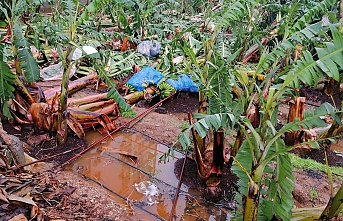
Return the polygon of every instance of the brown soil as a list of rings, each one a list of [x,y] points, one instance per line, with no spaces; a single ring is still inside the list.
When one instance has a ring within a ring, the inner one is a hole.
[[[58,166],[82,150],[87,146],[83,141],[72,135],[68,137],[68,143],[64,145],[57,145],[53,136],[51,139],[27,148],[26,152],[34,158],[40,159],[78,147],[79,149],[64,155],[48,160],[55,165],[47,170],[42,170],[32,184],[35,187],[39,186],[49,192],[47,198],[38,200],[39,214],[49,220],[59,219],[64,220],[130,220],[130,215],[133,212],[130,205],[119,204],[112,199],[105,190],[98,186],[94,186],[80,177],[69,171],[61,170]],[[188,124],[187,117],[187,112],[195,112],[198,104],[198,99],[196,94],[188,93],[179,93],[154,111],[150,112],[148,116],[135,123],[132,127],[148,136],[168,145],[172,145],[181,131],[184,124]],[[321,206],[327,204],[329,197],[329,187],[326,175],[320,172],[314,171],[301,171],[295,170],[294,174],[296,178],[296,186],[293,192],[296,204],[296,206],[301,207]],[[202,188],[201,190],[210,201],[218,201],[218,196],[230,199],[233,197],[231,193],[235,188],[235,177],[231,174],[227,172],[223,175],[223,180],[218,188]],[[195,185],[199,187],[204,187],[203,181],[197,178],[194,161],[187,159],[186,169],[183,182],[190,186]],[[8,123],[4,125],[5,130],[20,137],[25,142],[35,137],[32,128],[24,126],[18,131]],[[146,110],[145,108],[153,104],[141,102],[133,107],[138,114]],[[310,157],[322,162],[324,156],[311,152],[303,157]],[[179,175],[183,159],[175,163],[175,174]],[[119,126],[130,119],[120,118],[116,122]],[[8,211],[0,209],[0,213],[14,215],[13,211]],[[337,162],[336,155],[332,153],[329,156],[333,162]],[[334,187],[339,187],[343,182],[335,180]],[[280,113],[284,118],[288,115],[285,113]],[[225,192],[224,196],[219,194]],[[24,213],[28,214],[29,210]],[[5,219],[0,218],[0,221]],[[227,187],[231,188],[229,191]]]

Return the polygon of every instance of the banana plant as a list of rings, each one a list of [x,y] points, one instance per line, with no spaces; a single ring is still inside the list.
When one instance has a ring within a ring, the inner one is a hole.
[[[295,131],[316,126],[326,126],[319,116],[327,114],[335,114],[337,110],[329,104],[325,104],[316,110],[309,110],[302,121],[297,121],[286,124],[280,130],[276,130],[278,108],[283,97],[287,94],[293,93],[293,88],[299,88],[301,84],[315,86],[318,81],[319,77],[331,77],[338,79],[342,63],[342,36],[336,27],[341,24],[333,24],[326,27],[321,21],[310,25],[305,24],[329,9],[333,1],[326,0],[299,17],[293,28],[285,28],[282,41],[270,52],[266,49],[261,54],[259,62],[250,73],[244,67],[242,71],[239,65],[220,65],[223,58],[214,55],[219,52],[218,47],[204,47],[205,52],[214,52],[207,61],[217,75],[208,74],[209,69],[203,68],[207,75],[203,75],[204,80],[199,80],[206,95],[210,95],[207,102],[221,108],[219,113],[214,111],[209,114],[199,116],[198,121],[191,125],[189,129],[180,134],[179,141],[184,149],[191,143],[187,133],[194,129],[201,138],[205,138],[209,132],[213,132],[225,128],[227,133],[236,134],[236,139],[232,148],[231,157],[234,161],[232,169],[240,179],[238,183],[239,187],[239,193],[236,200],[240,202],[235,219],[257,220],[258,215],[270,220],[274,217],[289,221],[291,216],[293,203],[292,198],[293,181],[292,166],[287,153],[293,147],[286,147],[282,138],[285,132]],[[304,49],[300,59],[288,62],[289,66],[281,72],[279,62],[282,57],[290,58],[290,51],[294,50],[298,44],[308,45],[316,42],[315,51],[318,55],[318,59],[313,58],[311,51]],[[222,25],[231,24],[245,17],[240,17],[242,11],[247,11],[248,5],[236,0],[222,17]],[[322,43],[323,35],[320,42],[313,41],[317,36],[330,30],[332,38],[326,38],[326,42]],[[194,54],[190,58],[193,62],[193,69],[199,69]],[[258,77],[262,72],[266,73],[261,83],[257,83]],[[249,1],[250,6],[257,6],[258,2]],[[238,128],[237,133],[233,132],[232,128]],[[226,94],[226,100],[222,98],[221,94]],[[313,146],[318,146],[316,142],[312,142]],[[214,86],[214,79],[219,79]],[[340,123],[340,119],[336,116],[337,122]],[[218,35],[214,38],[218,41]],[[211,42],[211,36],[207,42]]]
[[[19,76],[23,76],[29,82],[34,82],[38,80],[40,72],[38,66],[38,64],[34,58],[31,51],[30,45],[27,39],[23,34],[23,29],[19,21],[21,15],[29,6],[27,2],[23,0],[14,0],[0,3],[0,9],[5,17],[7,25],[7,33],[5,38],[9,39],[6,42],[10,43],[11,50],[5,50],[9,46],[0,42],[0,56],[1,70],[0,89],[3,93],[0,93],[0,99],[2,111],[5,117],[12,118],[7,101],[14,97],[14,88],[16,88],[16,92],[19,93],[25,97],[30,104],[34,101],[30,94],[19,79]],[[11,71],[7,63],[11,58],[13,55],[15,68],[16,72],[14,73]],[[7,52],[12,51],[12,55]]]
[[[1,109],[4,116],[8,118],[12,118],[7,101],[13,98],[14,97],[13,93],[15,89],[15,87],[14,82],[16,77],[14,73],[11,72],[10,68],[7,63],[7,62],[4,61],[4,45],[0,43],[0,80],[1,84],[0,89],[0,99]]]
[[[258,104],[260,116],[259,115],[260,122],[257,127],[253,125],[250,118],[244,117],[244,120],[239,123],[241,131],[244,133],[245,139],[236,156],[234,165],[232,169],[240,179],[239,184],[239,193],[243,194],[242,207],[242,216],[236,215],[238,220],[240,216],[245,220],[257,220],[257,217],[262,215],[268,219],[270,219],[275,216],[284,220],[290,219],[293,202],[292,199],[293,179],[292,172],[292,165],[286,153],[293,147],[286,148],[281,136],[286,132],[299,130],[300,126],[304,128],[318,127],[325,126],[325,123],[318,118],[323,115],[330,114],[334,115],[337,123],[340,124],[341,120],[340,117],[335,115],[337,112],[333,106],[326,104],[315,110],[309,110],[303,121],[299,121],[286,124],[278,131],[275,129],[278,106],[282,97],[289,92],[291,88],[299,87],[300,82],[307,85],[315,85],[318,80],[319,76],[324,76],[337,77],[338,70],[342,68],[340,62],[343,58],[343,45],[342,36],[334,24],[328,27],[332,34],[332,42],[325,42],[324,47],[319,47],[315,48],[318,54],[318,60],[313,59],[310,52],[305,51],[302,56],[287,73],[280,84],[261,90],[256,90],[256,97],[250,101]],[[240,80],[240,84],[242,85],[243,80]],[[313,143],[312,146],[318,146]]]

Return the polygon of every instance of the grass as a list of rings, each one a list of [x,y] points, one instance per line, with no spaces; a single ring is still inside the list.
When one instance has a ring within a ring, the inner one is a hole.
[[[312,187],[310,187],[309,196],[309,197],[313,199],[317,199],[319,197],[318,193],[316,189]]]
[[[326,165],[318,162],[311,159],[304,159],[297,156],[293,154],[289,154],[290,158],[292,163],[295,168],[302,169],[315,170],[320,171],[326,174],[327,174],[327,169]],[[334,176],[340,180],[343,181],[343,167],[330,167],[331,170]]]

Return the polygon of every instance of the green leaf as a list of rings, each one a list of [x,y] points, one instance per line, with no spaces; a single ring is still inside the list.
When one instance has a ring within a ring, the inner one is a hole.
[[[28,82],[34,82],[38,80],[40,76],[40,72],[37,61],[36,61],[32,55],[32,54],[28,40],[23,36],[21,27],[17,22],[14,26],[14,43],[17,49],[18,57],[20,64],[20,65],[24,72],[24,74]]]
[[[337,66],[342,66],[343,58],[343,40],[340,33],[336,27],[337,23],[333,25],[330,25],[330,29],[334,38],[333,43],[327,42],[324,47],[321,48],[317,47],[316,50],[318,54],[319,59],[317,61],[313,59],[312,54],[308,51],[304,51],[301,59],[297,61],[293,68],[288,72],[286,77],[280,89],[273,98],[275,99],[279,99],[288,87],[295,87],[299,88],[300,85],[299,82],[300,81],[308,85],[317,85],[319,78],[323,76],[323,72],[337,80],[340,78]]]
[[[12,73],[7,63],[4,62],[0,60],[0,97],[2,101],[1,103],[4,101],[6,101],[11,98],[13,98],[14,85],[15,75],[16,74]]]
[[[248,188],[249,178],[245,172],[234,162],[231,169],[236,176],[238,177],[238,181],[237,183],[238,187],[238,191],[235,196],[235,200],[238,204],[237,208],[242,208],[243,204],[242,200],[243,196],[246,196],[248,192]],[[250,172],[252,168],[253,161],[252,156],[250,150],[249,143],[245,140],[239,150],[236,156],[236,160],[244,167],[246,171],[250,173]],[[235,216],[238,220],[242,216],[241,212],[239,210],[235,211]]]
[[[288,155],[284,154],[285,155],[277,155],[277,164],[276,173],[277,189],[276,194],[274,199],[275,203],[274,204],[275,214],[283,220],[290,220],[291,216],[291,212],[293,207],[293,200],[292,193],[294,186],[294,176],[292,175],[292,171],[293,167],[290,159]],[[284,148],[284,146],[280,146],[280,148]]]
[[[13,93],[14,89],[14,86],[15,74],[11,72],[11,71],[8,65],[4,61],[0,60],[0,103],[2,106],[2,112],[6,118],[12,118],[11,113],[10,115],[9,107],[7,103],[8,100],[14,97]],[[3,51],[0,51],[0,55],[1,53]]]
[[[205,127],[204,127],[202,123],[198,124],[194,124],[194,126],[196,130],[200,137],[205,137],[207,133],[207,131]]]
[[[32,55],[31,51],[30,50],[25,48],[26,49],[19,49],[18,54],[21,67],[24,71],[24,74],[28,82],[34,82],[39,80],[40,75],[40,71],[38,67],[38,63],[37,62]]]
[[[336,1],[334,0],[322,0],[324,1],[316,2],[315,6],[311,8],[299,19],[294,24],[291,30],[292,34],[295,30],[299,30],[305,27],[305,25],[310,23],[321,15],[323,14],[334,5]]]
[[[179,135],[179,139],[178,139],[183,148],[185,149],[190,146],[191,142],[188,135],[186,133],[182,133]]]

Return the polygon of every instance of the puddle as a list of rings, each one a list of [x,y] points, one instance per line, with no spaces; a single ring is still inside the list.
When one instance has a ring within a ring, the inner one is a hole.
[[[133,205],[135,212],[133,216],[133,220],[168,220],[171,209],[178,180],[174,173],[174,164],[177,159],[184,158],[181,153],[175,152],[175,159],[170,158],[169,162],[163,163],[158,162],[160,156],[169,149],[164,145],[159,144],[139,133],[129,132],[118,132],[112,135],[113,140],[109,139],[86,153],[70,166],[73,171],[83,176],[91,182],[95,182],[100,188],[104,188],[108,190],[110,195],[113,195],[118,202],[126,203],[129,202]],[[227,210],[214,206],[210,208],[203,206],[203,200],[199,191],[182,184],[176,209],[176,218],[173,220],[206,220],[210,221],[219,220],[229,220],[229,216]],[[137,191],[135,186],[143,181],[150,181],[158,188],[158,195],[153,197],[147,196]],[[101,138],[100,134],[91,132],[87,134],[86,142],[90,143]],[[118,153],[130,153],[131,157]],[[151,201],[158,202],[149,205]]]

